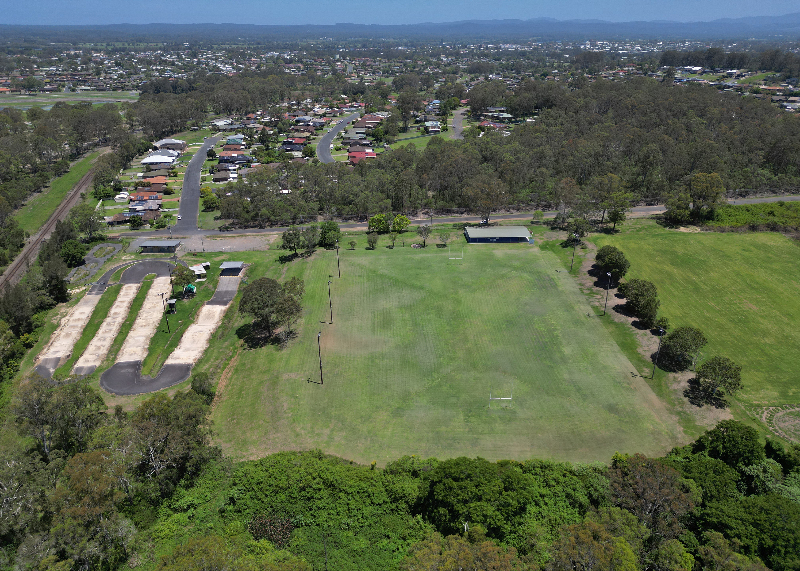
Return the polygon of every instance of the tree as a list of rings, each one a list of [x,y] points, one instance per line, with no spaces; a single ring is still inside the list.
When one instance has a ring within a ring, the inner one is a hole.
[[[590,232],[592,227],[588,220],[581,217],[577,217],[571,219],[567,225],[567,231],[570,237],[570,238],[575,237],[580,242],[583,237],[587,236]]]
[[[471,542],[459,536],[451,535],[445,538],[437,533],[431,533],[426,539],[412,546],[409,554],[400,564],[400,570],[405,571],[435,570],[440,571],[521,571],[524,567],[513,547],[499,547],[491,541],[486,539],[476,542]]]
[[[638,569],[636,557],[627,541],[621,537],[614,537],[602,526],[592,521],[585,522],[564,527],[559,538],[552,547],[552,557],[547,567],[548,571],[591,571],[595,569],[607,569],[611,571],[634,571]]]
[[[238,311],[254,316],[253,326],[256,330],[265,331],[270,338],[279,324],[289,322],[298,316],[302,309],[299,302],[303,295],[304,285],[302,281],[297,278],[293,278],[284,285],[279,284],[275,279],[265,277],[253,281],[244,288]]]
[[[377,233],[375,232],[369,232],[367,235],[367,240],[369,249],[374,250],[376,249],[377,242],[379,237]]]
[[[465,198],[467,199],[470,210],[477,213],[484,219],[488,220],[492,212],[501,208],[507,203],[507,186],[493,173],[481,172],[469,182],[464,191]]]
[[[133,215],[128,218],[129,222],[129,226],[131,230],[136,230],[141,228],[144,226],[144,222],[141,216]]]
[[[302,244],[306,252],[311,252],[315,249],[319,242],[319,227],[315,224],[311,224],[308,226],[303,228],[301,232],[302,234]]]
[[[660,303],[658,299],[656,286],[650,281],[634,278],[625,283],[620,285],[619,291],[627,300],[626,307],[641,321],[642,325],[649,328],[653,325],[657,317],[658,310]]]
[[[607,245],[600,248],[597,252],[595,259],[596,264],[603,274],[610,273],[613,280],[618,283],[621,278],[626,274],[630,266],[630,262],[626,258],[623,252],[614,246]]]
[[[691,219],[691,199],[689,195],[682,191],[675,191],[667,199],[665,203],[665,209],[664,218],[670,224],[675,226],[688,223]]]
[[[397,101],[397,108],[401,116],[403,127],[403,132],[408,131],[408,126],[414,112],[421,108],[421,104],[422,100],[417,90],[406,90],[399,94]]]
[[[216,210],[220,208],[221,201],[216,195],[212,194],[202,198],[203,211],[207,212],[211,212]]]
[[[171,284],[173,292],[177,288],[179,292],[183,292],[186,286],[194,282],[196,278],[194,271],[190,270],[188,267],[178,263],[173,270],[171,280]]]
[[[439,239],[442,244],[446,246],[451,237],[450,233],[445,231],[446,232],[441,232],[439,235]]]
[[[191,378],[191,389],[205,399],[207,405],[212,403],[215,393],[214,385],[210,376],[207,372],[195,372]]]
[[[730,358],[719,356],[714,356],[699,366],[697,370],[697,378],[701,386],[705,391],[710,392],[715,395],[720,388],[725,394],[731,395],[738,391],[742,387],[741,376],[741,366],[736,364]]]
[[[398,233],[393,231],[389,234],[389,238],[391,243],[392,250],[395,246],[396,240],[398,237]]]
[[[333,248],[340,238],[341,232],[338,224],[334,221],[325,221],[320,224],[320,232],[319,245],[325,248]]]
[[[417,227],[417,233],[423,240],[423,247],[426,247],[426,239],[430,236],[431,232],[431,227],[428,225],[421,225]]]
[[[695,365],[701,349],[707,344],[707,339],[699,329],[687,326],[677,328],[669,333],[664,337],[660,353],[660,364],[674,371],[684,371]]]
[[[207,150],[206,154],[208,159],[212,160],[216,158],[217,154],[214,148],[212,147]]]
[[[95,234],[99,232],[102,222],[95,209],[90,205],[86,203],[82,203],[74,207],[70,212],[70,217],[80,232],[86,233],[90,241],[94,239]]]
[[[356,241],[352,240],[348,242],[348,246],[349,245],[351,250],[355,250],[356,245],[357,245]]]
[[[391,225],[391,231],[397,233],[403,233],[407,229],[410,224],[410,220],[405,215],[399,214],[393,218]]]
[[[676,538],[683,529],[679,519],[692,508],[692,499],[689,493],[682,490],[680,475],[677,471],[656,459],[648,458],[639,453],[624,460],[616,460],[609,474],[611,498],[616,505],[633,513],[652,533],[656,542]]]
[[[600,205],[604,210],[608,212],[608,220],[613,223],[612,230],[613,232],[618,224],[626,220],[627,214],[630,210],[633,197],[630,193],[620,191],[614,193],[605,201]]]
[[[765,456],[764,447],[760,444],[758,432],[754,428],[747,426],[740,422],[731,420],[725,420],[718,423],[715,428],[704,433],[693,445],[693,452],[698,453],[704,453],[713,458],[723,461],[729,466],[735,469],[757,464],[764,460]]]
[[[282,238],[281,249],[293,250],[296,255],[299,248],[303,246],[303,238],[302,231],[298,228],[293,226],[282,233]]]
[[[368,232],[383,233],[389,232],[390,228],[390,224],[389,215],[385,214],[376,214],[369,219],[368,228]]]
[[[694,174],[689,178],[688,191],[689,195],[692,201],[692,216],[697,220],[706,220],[712,218],[716,208],[723,203],[723,199],[725,192],[725,188],[721,178],[717,173],[703,173],[699,172]]]

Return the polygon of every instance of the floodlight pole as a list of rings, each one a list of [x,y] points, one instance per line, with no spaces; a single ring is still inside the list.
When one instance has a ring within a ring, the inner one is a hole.
[[[604,311],[603,315],[607,314],[606,313],[606,312],[609,290],[611,278],[611,273],[607,271],[607,292],[604,307]]]
[[[340,260],[339,255],[339,242],[337,238],[335,247],[336,249],[337,259],[337,263],[338,277],[341,278]]]
[[[331,291],[331,280],[329,280],[328,283],[329,302],[330,312],[330,324],[334,323],[333,322],[332,302]]]
[[[652,371],[651,379],[654,378],[654,375],[659,356],[662,341],[665,331],[664,329],[660,327],[659,330],[660,334],[659,339],[659,344],[654,362],[653,373]]]
[[[324,384],[323,377],[323,373],[321,357],[321,332],[319,332],[318,335],[318,354],[319,358],[320,376],[320,384]]]

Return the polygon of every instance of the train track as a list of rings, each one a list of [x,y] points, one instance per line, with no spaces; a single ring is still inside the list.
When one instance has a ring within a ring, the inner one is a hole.
[[[35,235],[31,237],[21,251],[0,277],[0,289],[17,284],[38,255],[42,242],[48,238],[53,231],[57,221],[65,219],[70,211],[81,199],[81,194],[88,190],[92,182],[95,170],[93,166],[67,194],[65,198],[46,222]]]

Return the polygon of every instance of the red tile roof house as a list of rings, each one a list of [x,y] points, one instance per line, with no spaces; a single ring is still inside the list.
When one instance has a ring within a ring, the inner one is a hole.
[[[154,201],[162,201],[164,195],[151,191],[145,191],[141,192],[135,192],[129,195],[129,202]]]
[[[351,164],[355,165],[364,160],[377,157],[374,151],[361,151],[359,152],[348,152],[348,160]]]
[[[225,151],[239,151],[243,150],[243,145],[237,144],[227,144],[223,146],[222,150]]]

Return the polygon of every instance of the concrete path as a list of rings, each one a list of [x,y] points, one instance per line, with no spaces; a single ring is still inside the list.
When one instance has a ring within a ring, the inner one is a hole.
[[[39,355],[39,362],[34,369],[44,378],[50,378],[55,370],[62,362],[70,357],[75,344],[80,337],[102,295],[87,293],[73,308],[67,316],[62,320],[60,325],[53,335],[49,344]]]
[[[118,296],[98,331],[85,351],[78,360],[73,370],[73,374],[83,376],[91,374],[102,363],[128,314],[132,302],[139,290],[140,284],[135,283],[122,285]]]

